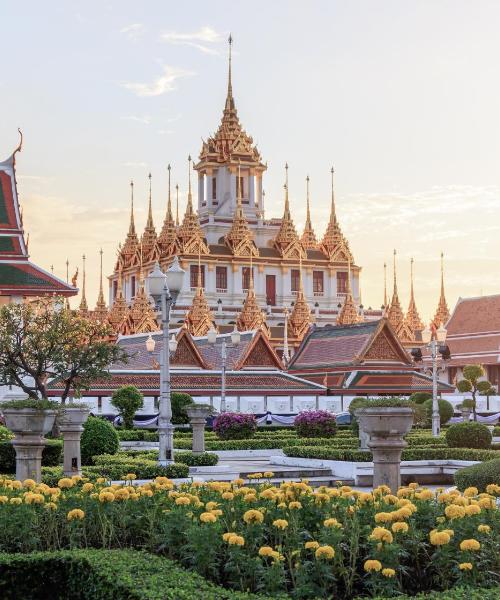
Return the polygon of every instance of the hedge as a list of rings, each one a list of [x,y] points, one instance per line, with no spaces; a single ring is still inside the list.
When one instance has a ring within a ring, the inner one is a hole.
[[[62,452],[63,444],[62,440],[56,439],[48,439],[42,453],[42,465],[47,466],[56,466],[62,462]],[[0,473],[14,473],[16,470],[16,455],[15,450],[10,441],[0,442]]]
[[[158,476],[165,476],[171,478],[186,478],[189,474],[189,467],[182,463],[175,463],[166,467],[159,465],[157,461],[136,458],[122,457],[114,455],[102,455],[94,457],[95,466],[87,468],[87,472],[93,474],[99,474],[113,480],[121,480],[129,473],[134,473],[138,479],[152,479]]]
[[[498,452],[491,450],[482,450],[451,448],[408,448],[402,451],[402,461],[419,460],[457,460],[486,461],[499,458]],[[372,455],[370,451],[366,451],[345,449],[336,449],[331,447],[293,446],[287,446],[282,450],[286,456],[315,459],[360,462],[372,462]]]
[[[427,594],[419,594],[415,596],[399,595],[395,598],[398,600],[498,600],[500,592],[498,587],[489,589],[485,588],[459,587],[455,587],[451,590],[440,592],[434,592]],[[371,600],[387,600],[387,597],[377,596]],[[366,597],[360,598],[355,599],[358,600],[366,600]]]
[[[496,484],[500,485],[500,458],[495,458],[497,459],[487,461],[477,465],[473,465],[460,470],[454,475],[455,484],[457,485],[458,489],[463,490],[469,487],[477,487],[480,492],[485,492],[486,487],[490,484]]]
[[[471,421],[454,424],[446,431],[446,440],[449,447],[486,449],[491,447],[492,436],[487,426],[480,423]]]
[[[231,591],[213,584],[196,574],[183,569],[167,559],[143,552],[131,550],[87,550],[44,552],[29,554],[0,554],[0,597],[5,600],[74,600],[264,600],[266,596]]]
[[[176,462],[180,462],[189,466],[213,466],[217,464],[220,458],[214,453],[204,452],[200,454],[195,454],[192,452],[181,451],[175,453],[175,458]],[[115,456],[124,457],[139,459],[153,460],[157,461],[159,452],[153,449],[154,450],[135,451],[137,450],[122,450]]]

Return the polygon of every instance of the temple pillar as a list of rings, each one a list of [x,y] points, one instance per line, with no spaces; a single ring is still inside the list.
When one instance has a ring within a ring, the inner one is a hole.
[[[249,195],[248,193],[249,201],[249,206],[254,207],[255,205],[255,176],[251,173],[249,173],[248,180],[248,185]]]
[[[201,208],[205,201],[204,186],[204,177],[203,173],[199,172],[198,175],[198,206]]]

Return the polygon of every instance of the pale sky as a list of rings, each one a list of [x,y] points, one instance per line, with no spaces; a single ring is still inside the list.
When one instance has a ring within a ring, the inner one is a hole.
[[[125,237],[129,219],[129,180],[136,183],[136,225],[141,232],[145,223],[148,171],[152,172],[155,223],[160,229],[166,200],[166,164],[171,162],[173,179],[182,189],[181,208],[185,207],[188,153],[198,156],[202,140],[218,127],[226,91],[228,33],[234,36],[233,89],[241,122],[256,141],[269,167],[265,179],[267,217],[282,216],[284,163],[289,162],[291,212],[300,231],[305,217],[305,176],[310,174],[313,221],[318,235],[324,232],[329,210],[330,166],[335,165],[337,212],[357,263],[363,267],[361,281],[364,306],[380,307],[383,296],[383,261],[391,265],[393,248],[397,248],[400,297],[406,310],[408,301],[410,256],[415,258],[416,302],[425,320],[434,312],[439,292],[439,253],[445,252],[447,297],[451,309],[459,296],[500,293],[500,79],[498,75],[500,2],[483,0],[357,0],[216,2],[112,1],[17,2],[4,0],[0,4],[0,109],[0,159],[6,158],[18,143],[17,127],[22,127],[26,141],[17,161],[18,184],[32,260],[66,278],[65,260],[69,257],[71,275],[84,252],[87,256],[87,297],[92,308],[97,297],[99,248],[103,246],[105,273],[111,273],[117,246]]]

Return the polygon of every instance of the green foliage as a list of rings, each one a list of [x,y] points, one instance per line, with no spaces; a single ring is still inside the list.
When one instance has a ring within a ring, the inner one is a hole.
[[[46,440],[46,445],[43,449],[42,454],[42,466],[55,466],[61,463],[62,457],[62,451],[63,445],[62,440],[59,440]],[[10,441],[0,442],[0,473],[15,473],[16,469],[16,455],[14,447]]]
[[[431,399],[432,399],[432,394],[428,392],[414,392],[409,398],[410,401],[416,404],[423,404],[426,400]]]
[[[195,454],[192,452],[181,451],[179,452],[175,452],[175,461],[190,466],[213,466],[217,464],[219,460],[217,454],[209,452],[204,452],[199,454]],[[120,457],[139,458],[149,460],[157,461],[159,453],[158,450],[122,450],[116,455]]]
[[[133,421],[135,414],[143,405],[143,395],[134,385],[124,385],[113,392],[111,403],[114,407],[118,409],[123,420],[124,427],[131,429],[133,426]]]
[[[189,467],[181,463],[175,463],[166,467],[160,466],[156,460],[145,460],[141,457],[137,458],[126,456],[104,454],[99,456],[94,456],[94,466],[90,472],[114,480],[122,480],[129,473],[134,473],[138,479],[151,479],[159,476],[163,476],[177,478],[184,478],[189,476]]]
[[[34,409],[38,411],[51,410],[59,410],[61,407],[60,403],[46,399],[42,399],[27,397],[29,398],[18,399],[2,402],[1,407],[3,410],[8,409]]]
[[[409,400],[404,398],[398,397],[380,397],[378,398],[371,399],[361,408],[377,408],[381,407],[408,408],[413,408],[413,403]]]
[[[104,454],[112,454],[116,453],[119,447],[119,439],[116,431],[111,423],[103,419],[93,417],[89,417],[83,426],[84,430],[81,437],[81,457],[82,465],[93,465],[93,456]]]
[[[446,432],[446,440],[449,447],[460,448],[468,448],[485,449],[490,448],[492,439],[491,433],[486,425],[475,422],[464,422],[451,425]]]
[[[500,458],[495,458],[497,459],[487,461],[480,464],[467,467],[456,472],[454,476],[455,483],[460,491],[470,487],[477,487],[480,493],[485,492],[486,488],[489,484],[495,484],[500,485]]]
[[[469,398],[470,399],[464,399],[460,406],[460,408],[468,409],[472,409],[474,406],[474,402],[473,400]]]
[[[443,425],[449,421],[453,417],[454,411],[453,405],[448,401],[438,397],[438,403],[440,419],[440,424]],[[424,400],[423,405],[425,408],[426,413],[427,421],[430,425],[432,418],[433,402],[432,398]]]
[[[10,440],[14,437],[14,434],[7,428],[1,425],[0,426],[0,442],[2,442]]]
[[[364,407],[370,403],[370,399],[363,397],[355,397],[350,403],[348,409],[348,410],[352,416],[354,416],[354,412],[356,409]]]
[[[172,392],[171,395],[172,419],[173,424],[189,424],[189,418],[186,412],[186,408],[193,403],[193,399],[189,394],[177,392]]]
[[[44,552],[29,554],[0,554],[0,597],[5,600],[113,600],[264,600],[264,596],[231,591],[215,585],[198,575],[185,570],[166,558],[132,550],[86,550]]]
[[[457,389],[462,393],[466,393],[471,392],[472,396],[474,421],[477,421],[476,406],[476,395],[479,393],[483,395],[491,395],[497,392],[495,390],[490,382],[485,380],[479,382],[479,379],[485,375],[485,371],[482,365],[468,365],[463,368],[463,379],[457,382]]]
[[[468,365],[464,367],[462,372],[463,374],[463,378],[470,381],[472,384],[477,383],[480,378],[484,376],[485,372],[484,368],[480,365],[475,364],[473,365]]]
[[[471,392],[473,388],[472,384],[469,380],[465,379],[461,379],[463,380],[458,381],[456,385],[457,389],[460,393],[466,393]]]
[[[441,592],[434,592],[427,594],[419,594],[415,596],[399,595],[397,596],[397,600],[498,600],[499,591],[498,587],[492,588],[460,587],[453,587],[452,590]],[[378,596],[372,600],[388,600],[387,596]],[[356,600],[367,600],[363,599],[359,598]]]

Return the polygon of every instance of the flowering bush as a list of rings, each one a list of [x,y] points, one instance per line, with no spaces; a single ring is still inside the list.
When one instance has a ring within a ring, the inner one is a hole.
[[[490,484],[484,494],[473,487],[460,491],[434,491],[411,484],[394,494],[384,485],[370,492],[356,491],[347,486],[311,488],[304,482],[284,482],[278,487],[268,482],[249,488],[241,481],[184,484],[177,487],[166,477],[158,477],[151,483],[133,485],[135,474],[129,473],[126,484],[110,484],[101,478],[93,482],[78,477],[63,478],[54,486],[5,479],[0,481],[0,551],[21,553],[77,548],[137,548],[163,555],[229,588],[267,593],[272,598],[284,592],[297,599],[328,598],[350,599],[360,595],[392,597],[401,592],[412,594],[432,590],[452,589],[456,586],[492,587],[498,583],[497,558],[500,552],[500,520],[495,497],[500,495],[500,485]]]
[[[254,436],[257,426],[255,415],[251,414],[234,413],[226,412],[219,415],[214,421],[213,428],[219,438],[223,440],[235,440],[244,439]]]
[[[314,437],[329,437],[335,435],[336,431],[336,419],[334,414],[323,410],[319,410],[315,411],[305,411],[298,414],[294,421],[295,428],[298,435],[309,438]]]

